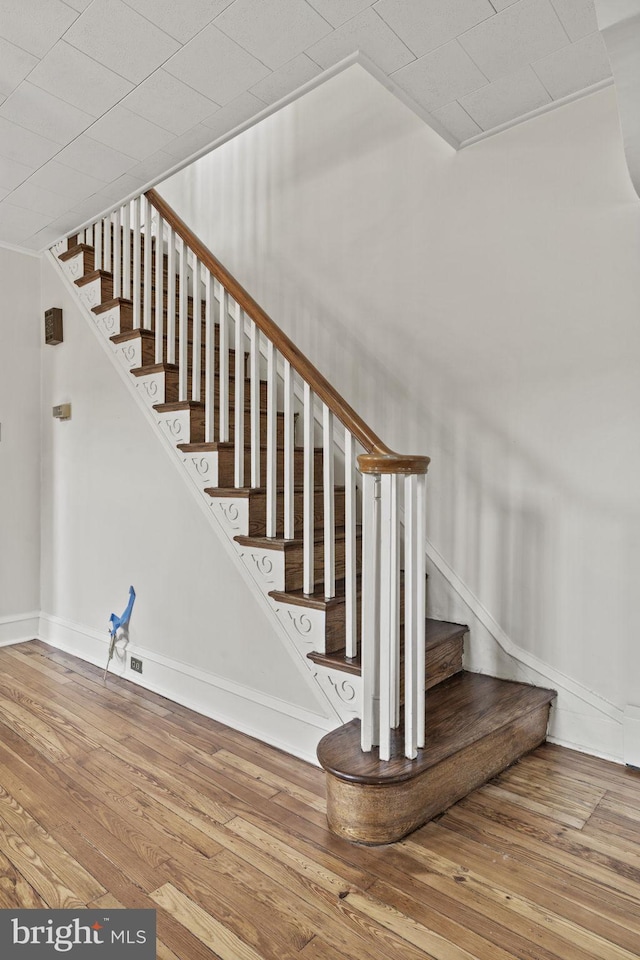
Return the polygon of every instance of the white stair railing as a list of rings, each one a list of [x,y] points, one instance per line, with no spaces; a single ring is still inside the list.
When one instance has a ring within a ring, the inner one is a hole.
[[[413,759],[425,742],[425,509],[427,457],[402,456],[388,449],[307,359],[205,247],[153,189],[90,225],[77,240],[93,244],[96,268],[112,273],[114,296],[132,301],[133,327],[155,331],[155,364],[164,364],[167,376],[177,368],[178,399],[202,411],[204,442],[219,446],[232,443],[234,488],[260,488],[265,494],[265,535],[301,542],[303,591],[333,601],[339,589],[345,593],[345,656],[361,658],[363,696],[360,745],[366,753],[377,747],[380,760],[390,760],[394,751]],[[344,473],[344,502],[336,495],[336,475]],[[404,631],[401,627],[401,564],[404,568]],[[404,744],[399,751],[396,731],[404,724]],[[302,430],[295,430],[299,411]]]

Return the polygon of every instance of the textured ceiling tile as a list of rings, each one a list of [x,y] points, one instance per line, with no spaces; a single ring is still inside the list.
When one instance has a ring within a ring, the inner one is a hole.
[[[173,134],[125,108],[119,104],[94,123],[87,132],[88,136],[140,161],[156,152],[174,139]]]
[[[456,37],[477,24],[495,15],[495,11],[489,0],[433,0],[409,3],[404,0],[379,0],[374,7],[375,12],[386,21],[393,30],[407,45],[418,58]]]
[[[90,4],[93,0],[64,0],[67,4],[77,11],[80,12],[84,11]]]
[[[524,68],[528,63],[541,58],[568,44],[568,38],[548,0],[522,0],[489,20],[478,25],[460,37],[460,43],[490,80],[495,80]]]
[[[41,58],[72,24],[78,15],[77,11],[59,0],[5,0],[0,0],[0,35],[35,56]]]
[[[483,130],[487,130],[521,116],[550,102],[550,97],[531,68],[527,68],[516,74],[504,77],[462,98],[461,103],[464,108]]]
[[[185,46],[164,65],[164,69],[218,104],[224,105],[269,74],[270,70],[227,36],[211,24]]]
[[[56,227],[49,225],[30,237],[21,241],[21,246],[36,251],[42,251],[51,247],[61,236],[61,231]]]
[[[59,149],[59,145],[48,139],[42,137],[10,121],[0,117],[0,154],[19,163],[25,163],[32,167],[38,167],[51,158]]]
[[[486,84],[486,78],[456,40],[451,42],[410,64],[392,75],[392,79],[414,99],[416,103],[432,111]]]
[[[251,92],[266,104],[274,103],[291,93],[321,73],[321,68],[305,55],[301,54],[260,82],[251,88]]]
[[[65,101],[95,116],[100,115],[123,97],[133,88],[133,84],[61,40],[40,62],[29,76],[29,81]]]
[[[377,0],[307,0],[331,25],[335,27],[339,26],[363,10],[373,5]]]
[[[520,2],[520,0],[491,0],[492,4],[498,13],[507,7],[512,5],[517,2]]]
[[[139,83],[179,48],[179,43],[147,20],[120,0],[95,0],[79,17],[65,36],[66,41],[125,78]]]
[[[14,161],[0,155],[0,187],[11,190],[29,178],[34,171],[33,167]]]
[[[122,103],[126,108],[169,131],[175,136],[179,136],[214,112],[218,105],[164,70],[160,69],[155,72],[129,94]]]
[[[481,133],[481,129],[478,125],[463,108],[458,101],[454,101],[433,112],[433,117],[454,136],[459,143]]]
[[[44,214],[14,205],[8,200],[4,200],[0,205],[0,239],[19,242],[48,225],[52,219],[51,215]]]
[[[96,195],[103,200],[101,210],[110,204],[115,203],[134,193],[139,193],[145,182],[143,179],[128,172],[107,185]]]
[[[93,117],[25,80],[0,107],[0,115],[42,136],[64,145],[77,136],[93,122]]]
[[[232,0],[124,0],[124,2],[181,43],[186,43],[234,1]]]
[[[202,124],[198,124],[184,134],[174,139],[163,147],[163,151],[168,153],[174,158],[174,162],[184,160],[210,145],[214,139],[211,128]]]
[[[571,40],[577,40],[598,30],[598,23],[595,9],[594,0],[550,0]]]
[[[203,121],[210,130],[212,141],[232,130],[264,109],[264,103],[249,92],[245,92],[210,117]]]
[[[611,69],[605,45],[601,34],[596,32],[572,44],[568,47],[534,63],[533,68],[545,87],[555,100],[584,89],[611,76]]]
[[[36,186],[32,183],[28,182],[23,184],[13,191],[10,199],[12,204],[54,217],[60,216],[69,206],[69,198]]]
[[[334,32],[307,50],[307,55],[317,62],[320,66],[326,69],[358,50],[370,58],[383,72],[390,73],[406,65],[415,59],[414,55],[381,18],[371,9],[367,9],[340,27]]]
[[[174,157],[164,151],[160,151],[147,158],[143,162],[132,167],[128,172],[130,175],[138,177],[145,183],[155,179],[165,173],[175,165],[176,161]]]
[[[54,160],[48,163],[33,173],[29,182],[32,184],[62,195],[68,197],[70,202],[79,202],[104,187],[105,181],[81,172],[59,163]]]
[[[0,93],[6,96],[10,94],[24,78],[38,63],[39,59],[0,37]]]
[[[93,175],[108,183],[112,180],[121,175],[135,165],[135,159],[91,138],[85,134],[79,137],[60,152],[56,158],[60,163],[86,174]]]
[[[270,0],[269,4],[261,0],[237,0],[214,21],[216,26],[264,64],[275,70],[332,31],[331,27],[319,14],[306,3],[299,0]]]

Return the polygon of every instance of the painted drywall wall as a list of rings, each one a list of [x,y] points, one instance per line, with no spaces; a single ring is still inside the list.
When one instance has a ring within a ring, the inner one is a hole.
[[[633,641],[636,583],[640,574],[639,474],[640,208],[626,171],[613,88],[607,89],[456,153],[359,67],[352,68],[163,183],[158,189],[225,264],[393,448],[432,456],[428,532],[434,569],[431,608],[435,615],[467,617],[473,627],[468,662],[474,667],[562,686],[562,723],[556,719],[558,740],[621,758],[621,706],[634,701],[640,659]],[[517,658],[504,658],[499,644]]]
[[[42,302],[55,302],[64,308],[65,343],[42,355],[42,447],[43,469],[42,531],[42,636],[87,659],[106,664],[108,619],[111,612],[121,613],[127,602],[130,583],[134,585],[137,595],[130,627],[130,649],[144,660],[142,682],[198,709],[303,755],[313,756],[313,744],[327,727],[325,707],[315,695],[309,670],[300,671],[236,569],[131,394],[124,385],[54,265],[44,259],[42,271]],[[51,405],[71,402],[72,418],[64,422],[51,419]],[[112,668],[121,673],[124,666],[116,660]],[[126,669],[128,679],[140,679]]]
[[[40,523],[40,398],[39,374],[42,328],[39,283],[39,259],[0,246],[0,288],[2,292],[2,305],[0,309],[0,643],[35,637],[39,605]]]

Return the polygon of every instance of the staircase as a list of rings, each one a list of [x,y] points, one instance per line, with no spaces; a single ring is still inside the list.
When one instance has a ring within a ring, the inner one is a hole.
[[[384,444],[186,226],[156,191],[151,190],[55,246],[50,254],[71,283],[97,331],[110,342],[115,362],[125,365],[156,422],[208,504],[215,529],[232,543],[238,560],[251,572],[257,594],[276,611],[293,655],[303,658],[335,714],[337,728],[320,741],[317,757],[327,773],[329,825],[336,834],[373,845],[400,839],[545,740],[553,692],[463,671],[465,626],[426,618],[425,513],[427,457],[396,454]]]

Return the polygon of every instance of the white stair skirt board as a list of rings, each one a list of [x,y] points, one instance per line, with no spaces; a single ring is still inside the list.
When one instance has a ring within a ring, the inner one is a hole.
[[[39,634],[39,612],[31,612],[0,617],[0,646],[10,645],[27,641],[37,638]]]
[[[626,704],[624,712],[624,761],[626,765],[640,769],[640,706]]]
[[[119,643],[109,667],[109,674],[121,677],[195,711],[316,765],[315,751],[319,739],[336,725],[332,721],[243,685],[127,642]],[[107,660],[109,644],[108,632],[101,633],[88,627],[43,612],[40,616],[39,639],[57,648],[104,669]],[[143,661],[143,675],[131,671],[129,664],[132,655]]]

